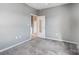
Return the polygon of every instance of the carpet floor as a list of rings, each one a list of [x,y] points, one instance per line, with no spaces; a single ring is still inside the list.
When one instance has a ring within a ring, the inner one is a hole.
[[[0,55],[77,55],[78,53],[76,44],[69,43],[65,42],[57,41],[48,39],[38,38],[33,38],[33,39],[20,45],[19,45],[8,50],[0,53]]]

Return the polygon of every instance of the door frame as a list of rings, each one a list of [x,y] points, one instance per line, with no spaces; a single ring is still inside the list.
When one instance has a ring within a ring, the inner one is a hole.
[[[31,29],[32,31],[31,26],[31,22],[32,18],[30,16],[30,38],[32,38],[32,34]],[[37,16],[39,15],[31,14],[31,16]],[[45,38],[45,34],[44,33],[44,37],[39,37],[41,38]]]

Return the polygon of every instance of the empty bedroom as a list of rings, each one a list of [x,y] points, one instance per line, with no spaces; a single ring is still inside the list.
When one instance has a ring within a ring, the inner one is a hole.
[[[79,3],[0,3],[0,55],[79,55]]]

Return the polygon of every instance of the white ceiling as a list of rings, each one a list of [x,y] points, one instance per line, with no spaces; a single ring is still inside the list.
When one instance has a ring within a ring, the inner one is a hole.
[[[54,7],[65,4],[67,3],[25,3],[31,7],[39,10],[47,8]]]

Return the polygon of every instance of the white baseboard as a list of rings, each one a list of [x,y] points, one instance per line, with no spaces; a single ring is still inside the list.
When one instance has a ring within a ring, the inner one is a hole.
[[[76,42],[66,41],[68,40],[59,39],[47,37],[44,37],[48,39],[60,41],[67,42],[75,44],[78,44]]]
[[[27,39],[27,40],[20,42],[11,46],[0,50],[0,52],[2,52],[12,48],[24,43],[32,39]]]
[[[0,52],[2,52],[12,48],[24,43],[32,39],[28,39],[28,40],[23,41],[11,46],[0,50]],[[44,38],[54,40],[67,42],[77,44],[76,42],[72,42],[60,39],[53,38],[47,37]]]

